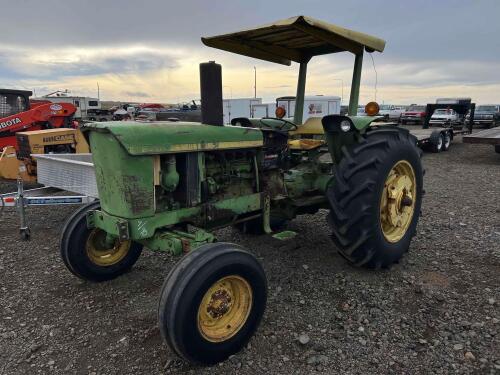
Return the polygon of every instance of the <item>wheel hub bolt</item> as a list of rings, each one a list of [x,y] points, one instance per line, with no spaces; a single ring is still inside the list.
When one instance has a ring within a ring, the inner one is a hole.
[[[408,206],[408,207],[412,205],[413,201],[412,200],[409,196],[404,196],[401,201],[401,206]]]

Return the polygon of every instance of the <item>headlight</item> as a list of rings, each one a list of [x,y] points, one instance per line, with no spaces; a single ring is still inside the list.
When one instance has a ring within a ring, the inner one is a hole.
[[[340,122],[340,127],[343,132],[347,132],[350,131],[351,127],[351,125],[349,121],[348,120],[344,120]]]

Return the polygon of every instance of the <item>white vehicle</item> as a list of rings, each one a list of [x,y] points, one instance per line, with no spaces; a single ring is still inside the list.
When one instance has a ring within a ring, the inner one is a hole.
[[[361,105],[358,105],[357,112],[356,116],[367,116],[366,112],[365,111],[365,106]]]
[[[223,116],[224,124],[230,124],[232,119],[236,118],[243,117],[249,118],[254,117],[252,111],[252,107],[257,104],[262,104],[262,98],[238,98],[236,99],[223,99]]]
[[[452,109],[436,109],[430,119],[429,124],[442,125],[452,125],[460,122],[459,114]]]
[[[252,105],[251,114],[251,118],[256,118],[275,117],[276,105],[276,103],[264,103],[262,104],[254,104]]]
[[[38,97],[32,99],[44,100],[48,100],[54,103],[68,103],[72,104],[76,107],[76,111],[74,115],[74,119],[82,119],[87,120],[87,119],[95,117],[96,113],[98,117],[101,110],[101,104],[98,98],[78,96],[73,96],[67,91],[59,91]]]
[[[332,114],[340,114],[341,102],[341,98],[337,96],[328,96],[318,95],[316,96],[305,96],[304,100],[303,121],[304,122],[311,117],[321,117]],[[293,118],[295,110],[295,96],[286,96],[277,98],[276,103],[276,107],[282,107],[285,109],[286,113],[285,117],[289,118]]]
[[[383,104],[381,105],[380,106],[380,110],[378,115],[386,118],[392,120],[399,120],[401,116],[405,109],[402,107],[398,107],[393,105],[387,104]]]

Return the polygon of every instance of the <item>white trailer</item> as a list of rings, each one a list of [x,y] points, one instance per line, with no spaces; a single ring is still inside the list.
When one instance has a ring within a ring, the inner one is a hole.
[[[341,98],[337,96],[329,96],[317,95],[315,96],[305,96],[304,100],[303,121],[304,122],[310,117],[321,117],[332,114],[340,114],[341,104]],[[295,110],[295,96],[287,96],[283,97],[280,97],[276,99],[277,106],[282,107],[287,111],[285,117],[289,118],[293,118]]]
[[[252,106],[258,104],[262,104],[262,98],[239,98],[235,99],[223,99],[223,114],[224,124],[230,124],[231,120],[235,118],[241,117],[245,117],[249,118],[252,117]]]
[[[251,117],[256,118],[275,117],[276,103],[263,103],[261,104],[253,104],[252,106]]]
[[[101,103],[98,98],[77,96],[73,96],[69,95],[65,92],[56,92],[41,97],[33,98],[39,100],[48,100],[54,103],[68,103],[72,104],[76,107],[76,111],[74,115],[74,119],[82,119],[86,120],[90,117],[95,117],[95,113],[99,113],[101,110]]]

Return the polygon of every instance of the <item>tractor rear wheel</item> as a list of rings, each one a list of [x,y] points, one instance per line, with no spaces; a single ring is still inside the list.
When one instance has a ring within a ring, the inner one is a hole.
[[[352,264],[369,268],[385,268],[398,261],[408,250],[411,240],[415,233],[421,206],[423,172],[420,158],[422,153],[417,147],[415,138],[405,129],[393,127],[384,127],[367,132],[361,141],[353,146],[343,149],[343,158],[336,168],[333,182],[327,191],[327,195],[331,208],[328,219],[332,229],[332,238],[342,256]]]
[[[162,286],[158,310],[158,316],[161,335],[173,351],[186,360],[194,364],[211,365],[224,360],[244,347],[256,331],[265,310],[267,298],[267,280],[263,269],[256,257],[234,244],[226,243],[211,243],[202,246],[182,258],[170,272]]]
[[[98,228],[90,229],[87,226],[86,216],[89,211],[101,208],[99,202],[93,202],[78,209],[67,221],[63,229],[60,244],[61,257],[65,265],[73,274],[82,279],[97,282],[109,280],[113,279],[127,272],[136,262],[140,256],[142,251],[142,245],[131,241],[121,241],[117,240],[111,245],[107,245],[106,237],[106,233]]]

